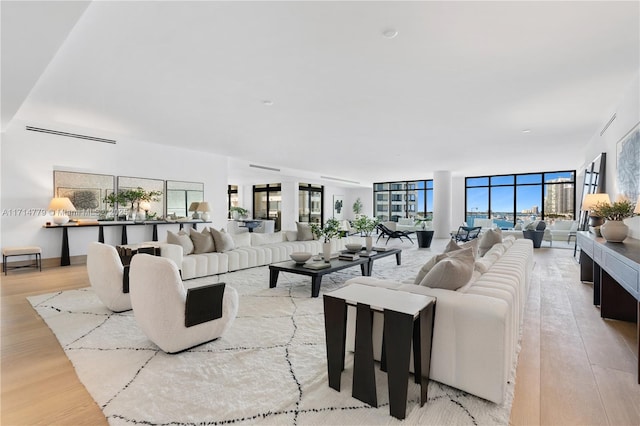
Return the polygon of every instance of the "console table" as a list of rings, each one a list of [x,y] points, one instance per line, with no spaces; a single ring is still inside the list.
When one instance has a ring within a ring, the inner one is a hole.
[[[181,230],[185,224],[190,224],[195,230],[198,223],[212,223],[207,221],[197,220],[191,220],[187,221],[146,221],[142,222],[126,221],[99,221],[95,223],[70,222],[62,225],[52,224],[47,224],[42,227],[49,229],[62,228],[61,261],[60,266],[66,266],[70,265],[68,229],[91,227],[98,227],[98,241],[104,244],[104,226],[117,226],[121,227],[121,244],[124,245],[128,244],[127,229],[128,226],[153,226],[152,235],[153,241],[158,241],[157,225],[174,224],[179,224]]]
[[[601,317],[637,323],[637,332],[638,348],[640,353],[640,323],[638,319],[640,315],[640,240],[627,237],[622,243],[608,243],[605,239],[585,231],[579,231],[577,235],[577,245],[580,249],[580,280],[593,282],[594,286],[593,304],[600,306]],[[638,382],[640,385],[640,356],[638,366]]]

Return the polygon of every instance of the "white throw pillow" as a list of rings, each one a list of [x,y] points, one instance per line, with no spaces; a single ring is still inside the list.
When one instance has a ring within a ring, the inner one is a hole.
[[[449,256],[436,263],[436,264],[421,281],[420,285],[435,288],[439,288],[451,290],[456,290],[462,287],[469,282],[472,277],[474,268],[474,259],[471,248],[452,252]]]
[[[473,247],[467,247],[465,248],[443,253],[435,256],[430,259],[423,265],[414,281],[414,284],[420,285],[424,278],[435,266],[439,262],[444,259],[451,257],[458,257],[465,258],[469,253],[473,257]]]
[[[502,231],[498,228],[496,229],[490,229],[482,233],[479,244],[478,253],[481,257],[482,256],[493,247],[494,244],[502,242]]]
[[[472,240],[465,242],[459,245],[455,240],[451,239],[445,248],[444,253],[446,253],[466,248],[471,247],[474,257],[476,257],[478,250],[478,244],[479,242],[477,238]]]
[[[314,239],[314,238],[310,225],[305,223],[296,222],[297,230],[297,240],[300,241],[309,241]]]
[[[203,229],[203,231],[199,232],[191,227],[190,232],[190,237],[193,243],[194,248],[193,253],[196,254],[215,252],[214,240],[210,231],[208,228]]]
[[[223,252],[232,250],[235,248],[234,241],[230,234],[226,233],[223,228],[219,231],[211,227],[211,233],[214,239],[215,247],[217,252]]]
[[[250,247],[251,245],[251,237],[253,233],[245,232],[241,232],[243,233],[231,234],[226,234],[231,236],[233,240],[235,249],[236,248],[243,247]]]
[[[297,231],[284,231],[285,235],[285,241],[291,241],[289,242],[296,241],[297,241],[297,235],[298,235]]]
[[[177,234],[167,230],[167,243],[174,244],[182,246],[183,250],[183,255],[188,255],[194,252],[194,246],[192,241],[188,234],[182,230],[177,233]]]

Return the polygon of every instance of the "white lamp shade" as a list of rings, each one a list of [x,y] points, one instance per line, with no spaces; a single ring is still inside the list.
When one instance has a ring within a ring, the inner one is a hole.
[[[581,210],[585,211],[589,211],[593,209],[597,204],[607,204],[607,205],[611,204],[610,198],[608,194],[604,193],[598,193],[596,194],[589,194],[585,195],[582,205]]]
[[[150,203],[148,201],[144,201],[140,203],[140,209],[145,210],[143,211],[148,211],[151,207]]]
[[[636,214],[640,214],[640,194],[639,196],[635,206],[634,213]]]
[[[67,211],[77,211],[68,197],[57,197],[52,199],[47,209],[54,211],[54,215],[53,219],[54,223],[61,225],[66,223],[69,221],[69,217],[66,214]]]
[[[198,202],[192,202],[189,207],[188,211],[192,211],[193,212],[197,211],[198,207],[200,203]]]

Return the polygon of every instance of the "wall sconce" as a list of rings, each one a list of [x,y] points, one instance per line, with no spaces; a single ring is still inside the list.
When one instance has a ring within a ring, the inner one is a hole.
[[[197,202],[192,202],[188,210],[189,212],[193,212],[192,219],[199,219],[198,206],[201,203]]]
[[[197,208],[197,212],[202,212],[201,216],[202,220],[207,221],[211,218],[210,217],[209,213],[210,209],[208,202],[200,202]]]
[[[69,217],[65,212],[72,211],[77,211],[68,197],[57,197],[52,199],[47,209],[54,212],[53,221],[56,224],[61,225],[65,224],[69,222]]]

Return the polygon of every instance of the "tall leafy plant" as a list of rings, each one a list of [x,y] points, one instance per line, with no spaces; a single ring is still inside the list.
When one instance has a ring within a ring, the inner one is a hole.
[[[329,242],[333,238],[341,236],[340,223],[336,218],[332,218],[327,220],[324,227],[316,223],[310,224],[312,232],[318,239],[322,238],[324,242]]]

